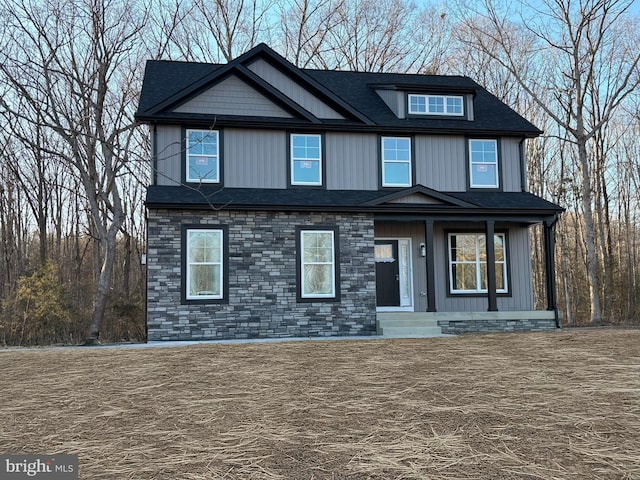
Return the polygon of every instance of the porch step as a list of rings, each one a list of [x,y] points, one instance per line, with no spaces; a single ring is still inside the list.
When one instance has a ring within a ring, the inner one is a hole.
[[[439,336],[443,334],[437,322],[434,318],[429,318],[428,314],[420,312],[379,312],[377,315],[377,323],[378,333],[387,337],[400,338],[421,338]]]

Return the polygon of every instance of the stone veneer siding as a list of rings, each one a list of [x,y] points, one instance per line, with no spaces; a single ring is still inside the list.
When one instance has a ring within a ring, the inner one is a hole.
[[[293,213],[289,212],[197,211],[148,209],[147,291],[147,316],[148,340],[182,340],[360,335],[376,334],[376,302],[374,247],[374,221],[372,215],[362,214]],[[197,226],[227,226],[228,236],[228,304],[181,303],[182,225]],[[338,227],[340,282],[340,301],[297,302],[296,277],[296,227],[312,227],[325,226]]]
[[[555,320],[549,319],[527,319],[509,320],[501,319],[481,320],[477,319],[475,320],[442,320],[438,321],[438,326],[440,326],[443,334],[484,333],[526,331],[544,331],[553,330],[557,329]]]

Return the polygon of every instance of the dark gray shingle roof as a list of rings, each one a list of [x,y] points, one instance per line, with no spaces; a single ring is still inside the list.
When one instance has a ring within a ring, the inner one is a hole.
[[[440,130],[444,132],[493,133],[512,135],[534,136],[541,133],[537,128],[468,77],[385,73],[375,73],[298,69],[265,45],[262,44],[226,65],[167,61],[147,61],[137,115],[141,121],[151,121],[155,119],[198,120],[198,114],[174,114],[168,109],[156,111],[158,106],[168,99],[191,95],[196,85],[200,88],[210,77],[215,84],[215,72],[233,73],[233,67],[241,68],[243,63],[249,63],[257,58],[265,58],[299,83],[309,82],[307,86],[317,95],[336,105],[348,106],[373,122],[368,128],[379,129],[405,129],[409,131]],[[374,89],[381,85],[387,88],[397,88],[404,91],[432,89],[436,91],[447,89],[452,92],[475,92],[474,121],[434,117],[399,119],[389,108]],[[347,113],[348,121],[323,121],[324,125],[363,126],[363,120]],[[284,122],[308,124],[307,119]],[[217,117],[221,121],[233,121],[232,117]],[[314,91],[314,85],[322,88],[325,92]],[[255,118],[256,123],[270,120]]]
[[[256,209],[319,211],[361,211],[385,213],[396,212],[430,214],[434,213],[443,214],[465,211],[471,214],[475,213],[528,214],[551,215],[562,211],[561,207],[527,192],[439,192],[445,196],[453,197],[469,205],[461,207],[452,203],[420,204],[385,203],[376,205],[375,200],[386,197],[393,191],[401,192],[401,190],[330,190],[306,188],[273,189],[229,188],[207,185],[194,187],[186,186],[161,186],[153,185],[148,188],[146,202],[147,206],[153,208],[201,208]]]

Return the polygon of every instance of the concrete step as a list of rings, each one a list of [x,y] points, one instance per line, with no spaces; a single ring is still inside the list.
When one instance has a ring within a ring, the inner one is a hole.
[[[377,321],[378,333],[387,337],[400,338],[420,338],[437,336],[442,335],[442,331],[433,315],[426,312],[377,312]]]
[[[435,327],[431,326],[429,327],[414,327],[410,328],[406,327],[385,327],[381,328],[381,334],[387,337],[400,338],[421,338],[438,336],[442,335],[441,327]]]
[[[437,320],[433,319],[413,318],[415,319],[399,318],[397,319],[378,319],[378,325],[383,328],[388,327],[402,327],[406,328],[427,327],[438,327]]]

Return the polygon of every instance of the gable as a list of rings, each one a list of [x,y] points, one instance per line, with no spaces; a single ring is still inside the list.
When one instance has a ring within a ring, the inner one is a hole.
[[[233,115],[286,118],[292,118],[291,115],[235,75],[231,75],[216,84],[198,95],[172,110],[177,113]]]
[[[310,112],[318,118],[327,119],[338,119],[343,121],[344,117],[321,100],[279,70],[263,59],[258,59],[247,66],[247,68],[262,78],[296,103]]]
[[[445,203],[440,200],[430,196],[424,194],[418,193],[415,193],[407,195],[394,199],[390,200],[386,203],[399,204],[421,204],[434,205],[434,204],[441,205]]]

